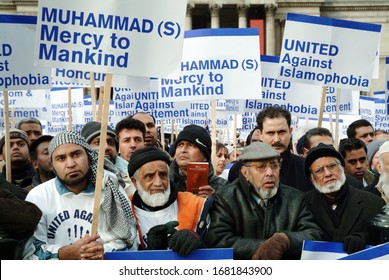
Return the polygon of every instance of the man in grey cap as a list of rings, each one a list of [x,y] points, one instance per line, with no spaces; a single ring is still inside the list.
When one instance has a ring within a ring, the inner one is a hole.
[[[321,230],[314,221],[312,214],[307,209],[302,192],[293,188],[280,184],[280,154],[269,145],[261,142],[255,142],[244,149],[240,159],[243,163],[239,179],[216,193],[213,210],[211,212],[211,222],[207,238],[208,247],[232,247],[234,251],[234,259],[299,259],[301,254],[303,240],[320,240],[322,235]]]

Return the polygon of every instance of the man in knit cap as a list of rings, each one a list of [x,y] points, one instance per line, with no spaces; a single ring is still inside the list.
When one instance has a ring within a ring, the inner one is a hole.
[[[175,149],[174,160],[170,166],[171,171],[170,176],[171,181],[178,185],[178,191],[186,191],[187,168],[187,164],[191,162],[209,162],[208,177],[208,185],[199,187],[198,196],[206,196],[211,195],[219,188],[227,184],[226,180],[215,175],[211,162],[211,151],[212,141],[206,129],[200,126],[194,125],[188,125],[180,132],[174,145]]]
[[[57,177],[32,189],[25,200],[35,203],[41,210],[43,215],[37,228],[24,249],[24,259],[89,259],[96,260],[104,258],[104,253],[115,250],[129,250],[138,246],[134,217],[131,208],[131,204],[127,196],[121,187],[117,175],[112,172],[116,170],[110,161],[106,160],[104,164],[103,184],[99,209],[98,226],[97,234],[91,235],[91,225],[93,217],[94,195],[97,171],[98,153],[90,147],[82,136],[72,131],[66,131],[55,136],[49,144],[49,156]]]
[[[384,199],[387,204],[389,204],[389,141],[386,141],[386,142],[382,144],[378,150],[377,154],[378,158],[377,171],[378,171],[380,175],[379,180],[376,186],[375,187],[380,196]]]
[[[134,211],[138,224],[139,236],[141,240],[142,249],[155,250],[165,249],[169,248],[181,255],[188,255],[195,249],[201,248],[205,246],[201,236],[206,235],[208,211],[212,205],[212,197],[203,198],[195,195],[189,192],[178,192],[177,186],[169,180],[170,165],[170,157],[163,151],[155,147],[150,146],[134,152],[128,166],[128,171],[137,190],[131,198],[134,207]]]
[[[11,167],[11,171],[12,183],[22,188],[27,192],[31,188],[32,180],[36,172],[33,167],[29,153],[29,140],[27,135],[24,131],[16,129],[11,129],[9,134],[10,140],[10,157],[11,161],[10,165]],[[0,159],[5,160],[5,136],[3,136],[0,141]],[[4,166],[1,176],[6,179],[6,166]]]
[[[300,259],[303,240],[320,240],[322,235],[320,228],[316,224],[303,199],[303,193],[293,188],[280,183],[280,154],[269,145],[261,142],[255,142],[245,147],[239,161],[243,162],[238,180],[217,192],[215,196],[214,206],[211,212],[211,222],[207,238],[207,246],[212,247],[219,247],[223,248],[230,247],[234,248],[234,259]]]
[[[344,159],[340,153],[332,146],[321,143],[319,145],[311,149],[305,159],[305,171],[306,175],[312,182],[315,187],[315,189],[305,194],[309,208],[312,212],[316,221],[323,230],[325,241],[340,242],[344,243],[343,247],[344,251],[350,254],[364,249],[366,245],[374,245],[378,242],[369,227],[369,222],[375,215],[379,213],[384,204],[383,200],[377,196],[369,192],[350,187],[348,180],[345,175],[345,164]]]

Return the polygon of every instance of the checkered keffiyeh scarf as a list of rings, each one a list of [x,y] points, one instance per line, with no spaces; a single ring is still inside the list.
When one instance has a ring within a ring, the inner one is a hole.
[[[130,248],[134,243],[136,236],[136,228],[134,216],[130,205],[123,194],[118,189],[119,185],[113,181],[112,177],[106,175],[105,185],[102,189],[102,195],[103,199],[99,210],[107,219],[106,223],[110,234],[126,243],[127,247]],[[50,159],[55,149],[61,145],[71,143],[76,144],[84,148],[89,158],[90,166],[90,182],[95,184],[98,164],[98,153],[89,146],[84,138],[78,133],[71,131],[65,131],[55,136],[51,141],[48,148]],[[105,159],[104,164],[104,169],[116,174],[117,170],[113,164],[108,160]]]

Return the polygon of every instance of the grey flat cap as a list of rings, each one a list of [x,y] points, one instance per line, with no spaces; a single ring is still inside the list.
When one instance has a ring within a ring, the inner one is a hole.
[[[246,162],[244,161],[262,160],[274,158],[279,158],[281,157],[279,153],[272,147],[269,145],[262,142],[254,142],[244,148],[242,154],[239,159],[240,160]]]

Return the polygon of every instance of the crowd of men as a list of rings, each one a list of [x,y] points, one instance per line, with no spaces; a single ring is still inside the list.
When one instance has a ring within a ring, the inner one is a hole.
[[[341,242],[346,253],[351,254],[364,249],[369,245],[377,245],[389,241],[372,223],[377,215],[385,216],[389,204],[389,135],[384,131],[375,131],[369,122],[362,119],[349,124],[346,139],[342,139],[337,149],[330,130],[319,127],[308,128],[293,142],[290,111],[277,107],[268,107],[257,113],[257,127],[250,133],[245,147],[232,149],[219,142],[213,152],[210,134],[205,128],[195,125],[186,126],[168,150],[159,141],[154,117],[143,112],[124,118],[113,128],[107,127],[106,143],[100,143],[101,123],[93,121],[85,124],[80,134],[68,131],[54,135],[42,135],[42,127],[38,119],[27,119],[20,122],[17,129],[10,130],[10,152],[11,183],[6,180],[6,164],[0,175],[0,199],[1,203],[0,234],[7,237],[0,242],[2,259],[104,259],[105,252],[139,250],[172,250],[183,256],[191,254],[193,250],[201,248],[233,248],[234,259],[300,259],[304,240]],[[91,233],[97,171],[99,145],[104,145],[105,154],[97,233]],[[208,184],[199,186],[195,194],[187,191],[188,165],[192,162],[208,163]],[[5,160],[5,136],[0,141],[0,159]],[[218,162],[211,164],[212,153],[216,153]]]

